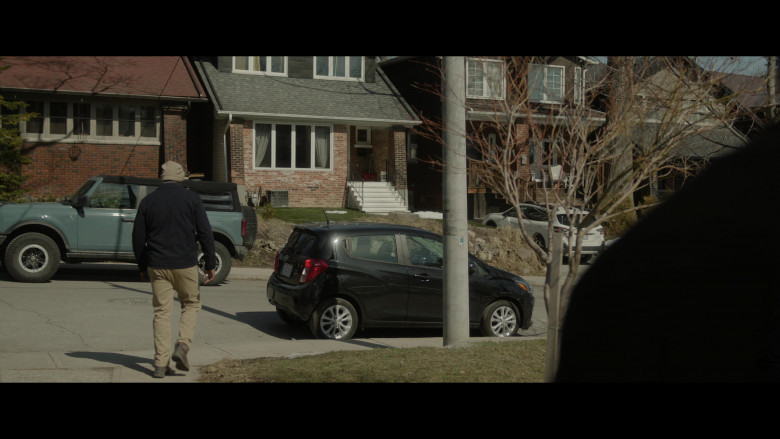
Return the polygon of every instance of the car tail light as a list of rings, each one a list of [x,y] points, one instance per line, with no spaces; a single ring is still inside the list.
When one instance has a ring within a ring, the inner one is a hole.
[[[566,227],[561,227],[556,226],[552,228],[555,233],[566,233],[568,228]]]
[[[241,236],[244,237],[246,236],[247,224],[247,220],[245,219],[242,220],[241,231]]]
[[[278,268],[279,257],[280,253],[278,250],[275,257],[274,266],[274,272],[277,272]]]
[[[302,270],[299,282],[302,283],[306,283],[311,281],[315,279],[328,268],[327,262],[323,259],[315,258],[306,259],[303,270]]]

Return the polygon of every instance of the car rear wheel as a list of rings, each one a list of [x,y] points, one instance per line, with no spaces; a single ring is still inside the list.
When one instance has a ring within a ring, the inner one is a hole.
[[[324,301],[320,304],[312,315],[310,321],[310,329],[314,336],[318,338],[325,338],[337,340],[343,340],[350,339],[356,332],[358,325],[358,315],[353,305],[347,300],[340,298],[331,298]]]
[[[30,232],[18,236],[11,241],[6,249],[5,260],[5,267],[11,277],[18,281],[36,283],[48,281],[58,269],[61,255],[58,245],[49,236],[39,233]]]
[[[213,280],[207,284],[205,284],[203,278],[205,263],[204,253],[200,250],[198,255],[199,275],[199,281],[200,285],[215,286],[220,284],[227,278],[232,266],[232,262],[229,250],[221,243],[215,240],[216,265],[215,270],[215,276]]]
[[[482,334],[486,336],[507,337],[514,336],[517,332],[519,328],[519,314],[515,305],[508,301],[501,300],[493,303],[488,306],[483,313],[481,328]]]

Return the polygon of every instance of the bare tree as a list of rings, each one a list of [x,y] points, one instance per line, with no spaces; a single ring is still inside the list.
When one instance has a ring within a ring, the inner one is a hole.
[[[715,130],[733,126],[734,117],[733,96],[724,91],[719,76],[704,71],[686,57],[611,57],[604,73],[585,90],[580,86],[578,96],[567,95],[562,103],[546,104],[534,98],[534,92],[543,86],[533,70],[555,61],[555,57],[501,57],[506,67],[505,76],[492,78],[488,83],[492,88],[505,90],[503,98],[492,100],[491,119],[478,123],[472,122],[466,135],[470,144],[480,153],[482,158],[472,163],[484,185],[516,208],[522,236],[548,267],[544,291],[547,312],[562,317],[579,269],[583,239],[586,234],[613,218],[635,212],[634,193],[649,184],[661,173],[673,170],[685,172],[684,161],[676,160],[678,150],[693,139],[710,136]],[[523,223],[519,205],[534,197],[548,208],[548,244],[559,230],[554,230],[553,221],[555,213],[564,212],[571,226],[566,230],[569,271],[561,286],[558,309],[550,309],[552,280],[559,275],[549,270],[557,256],[553,248],[545,248],[535,241]],[[543,155],[534,159],[542,161],[541,175],[532,175],[528,164],[532,146],[543,141],[546,147]],[[437,121],[424,118],[424,135],[436,138],[441,131]]]

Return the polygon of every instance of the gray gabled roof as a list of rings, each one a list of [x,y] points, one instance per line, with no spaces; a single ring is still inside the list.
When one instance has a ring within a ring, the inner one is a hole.
[[[400,96],[378,66],[375,83],[367,82],[292,78],[287,77],[220,72],[212,63],[199,60],[195,63],[211,96],[218,115],[231,115],[250,118],[293,119],[312,121],[378,125],[414,125],[420,123],[416,115]]]
[[[746,146],[745,140],[725,127],[713,127],[713,128],[682,139],[672,152],[670,157],[677,158],[702,158],[707,160],[724,156]],[[633,142],[639,145],[645,144],[650,145],[657,142],[656,137],[662,136],[659,132],[661,124],[653,122],[649,122],[633,132],[632,137]]]

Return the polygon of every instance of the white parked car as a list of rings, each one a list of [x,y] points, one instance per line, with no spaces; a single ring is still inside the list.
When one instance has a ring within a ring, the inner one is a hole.
[[[542,206],[530,204],[520,204],[522,219],[526,230],[534,241],[543,248],[548,248],[548,209]],[[604,248],[604,231],[603,226],[599,226],[589,231],[583,238],[581,252],[583,261],[586,261]],[[518,216],[513,207],[503,212],[488,214],[483,221],[484,225],[495,227],[508,226],[519,228]],[[568,255],[568,239],[569,219],[563,207],[558,207],[554,218],[553,231],[562,234],[564,255]],[[581,217],[587,215],[588,211],[576,211],[577,216]]]

